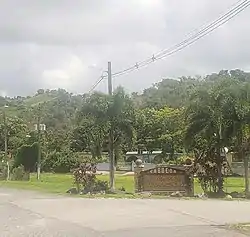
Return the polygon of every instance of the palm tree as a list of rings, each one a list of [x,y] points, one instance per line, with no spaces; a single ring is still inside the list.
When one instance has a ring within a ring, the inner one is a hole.
[[[110,134],[109,138],[111,139],[109,143],[109,148],[111,156],[110,165],[110,182],[111,190],[115,190],[115,177],[114,173],[115,169],[115,164],[117,160],[118,152],[121,148],[121,144],[124,143],[128,144],[128,146],[132,146],[134,135],[134,123],[135,117],[134,108],[133,104],[131,100],[121,87],[118,87],[111,97],[110,96],[110,101],[109,106],[107,112],[108,123],[110,124],[110,130],[109,134]],[[114,153],[115,150],[115,155]]]
[[[218,193],[221,194],[223,193],[222,161],[221,152],[222,148],[228,144],[231,137],[232,130],[230,126],[230,120],[228,115],[232,113],[228,110],[229,101],[228,97],[224,92],[222,84],[220,84],[208,90],[206,88],[198,90],[191,98],[191,102],[189,106],[186,111],[186,116],[187,126],[185,139],[187,145],[193,149],[201,150],[200,154],[205,151],[209,156],[214,156],[218,172]]]
[[[98,140],[100,145],[105,142],[105,137],[109,136],[109,153],[111,154],[110,163],[110,186],[111,190],[115,190],[115,156],[114,151],[118,151],[123,143],[126,143],[128,146],[132,144],[134,135],[134,107],[132,102],[128,95],[127,96],[122,88],[117,88],[114,92],[112,96],[99,93],[95,93],[86,98],[86,100],[79,115],[80,119],[84,118],[83,117],[91,119],[93,126],[98,128],[107,135],[100,137],[102,138],[95,139],[98,134],[95,134],[93,140]],[[102,149],[102,145],[99,146],[99,148]]]

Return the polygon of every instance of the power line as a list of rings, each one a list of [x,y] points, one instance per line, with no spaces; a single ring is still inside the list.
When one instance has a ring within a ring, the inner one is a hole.
[[[162,50],[151,57],[147,59],[137,63],[125,69],[112,74],[113,77],[121,76],[122,75],[128,73],[146,66],[152,63],[161,59],[169,56],[185,48],[194,43],[200,39],[204,37],[218,28],[222,25],[228,22],[228,21],[236,16],[250,5],[250,1],[248,0],[244,0],[243,2],[239,1],[233,5],[231,9],[221,16],[209,24],[203,27],[202,26],[200,30],[195,30],[188,34],[189,37],[188,37],[179,43],[167,49]],[[102,75],[95,83],[91,88],[89,92],[89,93],[93,91],[96,87],[106,76]]]
[[[196,33],[179,43],[167,49],[163,50],[152,56],[152,57],[140,62],[135,64],[132,66],[120,71],[113,74],[113,77],[119,76],[133,71],[145,66],[146,66],[158,60],[166,57],[171,55],[192,44],[201,38],[220,27],[222,25],[228,22],[228,21],[236,16],[250,5],[250,1],[248,0],[244,0],[244,1],[239,4],[238,4],[226,13],[211,23],[204,27]]]
[[[249,2],[248,0],[244,0],[243,2],[237,5],[232,9],[228,12],[202,29],[197,33],[186,39],[180,43],[169,48],[161,51],[155,55],[154,55],[150,58],[134,65],[124,70],[118,72],[113,75],[113,76],[117,76],[122,75],[128,72],[133,71],[149,64],[150,64],[159,59],[158,57],[163,58],[162,56],[166,54],[169,55],[174,54],[169,52],[177,50],[175,49],[179,47],[183,48],[185,47],[181,47],[185,45],[185,44],[190,45],[188,41],[192,40],[197,37],[202,38],[198,36],[202,35],[201,34],[205,33],[204,36],[205,36],[207,31],[209,31],[208,33],[218,28],[218,27],[222,25],[222,24],[220,24],[222,21],[227,20],[223,23],[224,24],[228,21],[233,17],[238,14],[242,11],[247,7],[249,6]],[[212,29],[214,29],[213,30],[209,30]]]
[[[106,75],[102,75],[105,73],[103,72],[102,74],[93,85],[89,91],[88,93],[91,93],[97,86],[100,82],[106,78],[108,77]]]
[[[225,13],[217,19],[216,20],[212,22],[207,25],[208,24],[203,24],[203,25],[193,30],[189,33],[188,33],[186,37],[191,37],[189,36],[193,37],[194,35],[195,33],[195,35],[199,34],[202,30],[204,30],[209,27],[213,24],[214,24],[221,19],[231,12],[236,7],[237,9],[238,2],[239,4],[242,0],[240,0],[238,1],[232,5],[231,5],[229,9],[232,9],[230,10],[226,13]],[[160,51],[156,54],[154,55],[159,56],[159,54],[163,53],[167,50],[165,49],[164,49]],[[241,3],[243,3],[247,0],[244,0],[245,1]],[[176,45],[174,46],[172,47],[176,47]],[[180,44],[176,44],[178,45]]]
[[[166,49],[162,50],[156,54],[155,55],[156,57],[160,57],[159,56],[167,51],[168,51],[172,48],[175,48],[182,45],[187,42],[191,39],[197,36],[214,26],[226,17],[231,14],[236,10],[243,6],[242,4],[244,4],[249,0],[245,0],[241,3],[239,4],[237,4],[243,0],[240,0],[232,6],[232,9],[225,13],[217,19],[207,25],[204,25],[193,31],[188,34],[189,37],[176,45],[172,46],[170,49]],[[198,29],[201,28],[200,30]]]

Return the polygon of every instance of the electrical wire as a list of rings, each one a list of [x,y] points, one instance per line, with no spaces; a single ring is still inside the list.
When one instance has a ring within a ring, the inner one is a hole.
[[[88,92],[89,93],[91,93],[97,86],[105,77],[104,76],[100,76],[98,79],[91,88]]]
[[[239,4],[237,4],[243,0],[240,0],[232,6],[232,9],[225,13],[217,19],[207,25],[204,25],[200,27],[202,29],[196,29],[188,34],[187,36],[191,36],[189,37],[180,43],[176,45],[171,47],[172,48],[174,48],[180,46],[197,36],[214,26],[226,17],[237,10],[245,4],[249,0],[245,0],[241,3]],[[170,49],[165,49],[163,50],[154,55],[157,57],[169,50]]]
[[[151,57],[147,59],[137,63],[125,69],[112,74],[112,77],[115,77],[123,75],[146,66],[159,60],[178,52],[183,49],[194,43],[200,39],[204,37],[218,28],[222,25],[223,25],[236,16],[248,7],[250,6],[250,0],[246,0],[242,1],[239,1],[233,5],[233,7],[224,14],[212,22],[198,30],[197,29],[188,34],[189,37],[188,37],[179,43],[167,49],[164,49],[159,52],[155,54]],[[100,82],[107,77],[102,75],[94,84],[91,88],[89,92],[89,93],[93,91]]]
[[[207,33],[205,32],[207,31],[211,32],[212,31],[218,28],[221,24],[220,24],[216,26],[216,24],[220,23],[224,20],[228,18],[228,20],[232,18],[232,14],[234,14],[236,15],[250,5],[248,0],[244,0],[243,2],[237,5],[232,9],[228,12],[214,21],[194,35],[185,40],[178,44],[168,49],[163,50],[158,53],[151,58],[143,61],[126,69],[113,74],[113,76],[118,76],[126,73],[127,72],[133,71],[140,68],[141,67],[149,64],[152,63],[157,60],[157,57],[163,58],[164,57],[160,57],[165,54],[169,55],[169,51],[175,50],[175,49],[179,47],[183,48],[185,47],[181,47],[189,42],[187,41],[189,41],[197,37],[203,33]],[[215,25],[215,27],[213,30],[209,31],[211,28],[212,27],[214,27]],[[164,54],[162,55],[161,54],[164,52]],[[227,21],[223,22],[226,23]],[[172,52],[170,55],[173,54]],[[239,12],[236,11],[240,10],[239,11]]]
[[[203,24],[203,25],[193,30],[189,33],[188,33],[186,37],[188,37],[188,40],[190,36],[193,37],[193,36],[198,34],[202,31],[209,27],[213,24],[214,24],[224,17],[236,8],[239,7],[240,4],[239,3],[242,2],[241,5],[242,3],[243,5],[246,0],[242,1],[243,0],[240,0],[238,1],[232,5],[231,5],[229,9],[232,9],[230,10],[226,13],[225,13],[217,19],[207,25],[208,24]],[[159,54],[163,53],[167,50],[165,48],[154,55],[159,56]],[[182,44],[180,43],[176,45],[173,47],[179,46],[177,45]],[[184,41],[186,41],[185,39]]]
[[[201,38],[220,27],[222,25],[228,22],[228,21],[236,16],[250,5],[250,1],[248,0],[244,0],[244,1],[239,4],[238,4],[226,13],[208,25],[204,27],[199,31],[181,42],[167,49],[163,50],[152,56],[152,57],[140,62],[141,63],[137,63],[130,67],[121,71],[112,74],[113,77],[119,76],[132,71],[136,70],[140,68],[148,65],[158,60],[166,57],[171,55],[192,44]]]

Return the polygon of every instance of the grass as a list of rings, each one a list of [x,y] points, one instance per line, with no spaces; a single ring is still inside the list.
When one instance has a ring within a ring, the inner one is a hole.
[[[227,177],[229,178],[225,178],[224,187],[224,191],[228,193],[235,192],[233,191],[240,192],[238,193],[244,192],[244,178],[242,177]],[[194,185],[195,193],[201,193],[203,192],[199,184],[197,179],[195,179]]]
[[[236,230],[246,235],[250,235],[250,223],[237,223],[239,224],[230,225],[229,228],[235,230]]]
[[[36,180],[36,175],[32,173],[30,181],[0,181],[0,187],[5,187],[16,188],[32,190],[41,191],[52,193],[56,193],[61,194],[65,193],[69,188],[74,186],[73,181],[72,175],[70,174],[59,174],[43,173],[41,176],[40,182]],[[122,187],[124,187],[125,188],[127,192],[133,192],[134,190],[134,177],[132,176],[122,176],[118,174],[116,176],[116,188],[118,189]],[[107,181],[109,180],[109,176],[107,175],[98,175],[97,178],[101,180]]]
[[[41,180],[39,181],[36,180],[36,175],[32,173],[30,181],[0,181],[0,186],[8,187],[12,188],[16,188],[32,190],[41,191],[52,193],[65,193],[69,188],[73,186],[73,180],[71,175],[69,174],[53,174],[47,173],[41,175]]]
[[[32,173],[30,181],[26,182],[27,181],[0,181],[0,187],[6,187],[24,189],[39,191],[50,193],[64,194],[69,188],[74,186],[73,179],[71,174],[60,174],[42,173],[41,176],[41,180],[39,181],[36,180],[36,175]],[[243,192],[244,190],[244,178],[241,177],[233,178],[230,177],[225,180],[225,188],[224,188],[226,192],[234,192],[232,191]],[[118,189],[124,187],[127,192],[134,193],[134,176],[123,176],[120,174],[116,174],[116,188]],[[195,180],[194,185],[195,193],[202,193],[202,190],[197,180]],[[101,180],[108,181],[110,176],[106,175],[98,175],[97,178]]]

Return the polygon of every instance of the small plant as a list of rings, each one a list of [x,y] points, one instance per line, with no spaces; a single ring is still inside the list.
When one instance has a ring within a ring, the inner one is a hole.
[[[24,166],[20,165],[22,166],[17,167],[12,170],[11,176],[11,180],[20,181],[28,181],[30,179],[30,175],[28,171],[27,173],[24,168]]]
[[[126,190],[123,186],[119,188],[119,191],[125,192]]]
[[[199,172],[197,172],[199,182],[204,192],[205,193],[210,197],[219,197],[225,194],[223,193],[219,193],[219,174],[218,165],[215,161],[211,161],[203,159],[199,164],[201,168]],[[222,176],[222,181],[224,184],[224,180]]]
[[[108,182],[106,181],[99,180],[95,179],[93,185],[92,183],[92,187],[87,187],[85,186],[83,191],[86,193],[87,192],[94,193],[105,192],[109,189]]]
[[[108,189],[108,183],[104,181],[97,180],[96,177],[96,165],[94,164],[90,164],[82,163],[78,168],[73,171],[74,181],[75,185],[76,185],[78,193],[80,193],[80,192],[85,194],[88,193],[93,193],[107,191]]]
[[[91,186],[94,181],[95,177],[96,170],[96,166],[93,164],[89,164],[83,163],[77,168],[73,171],[74,181],[75,185],[76,184],[78,192],[80,192],[81,187]]]

